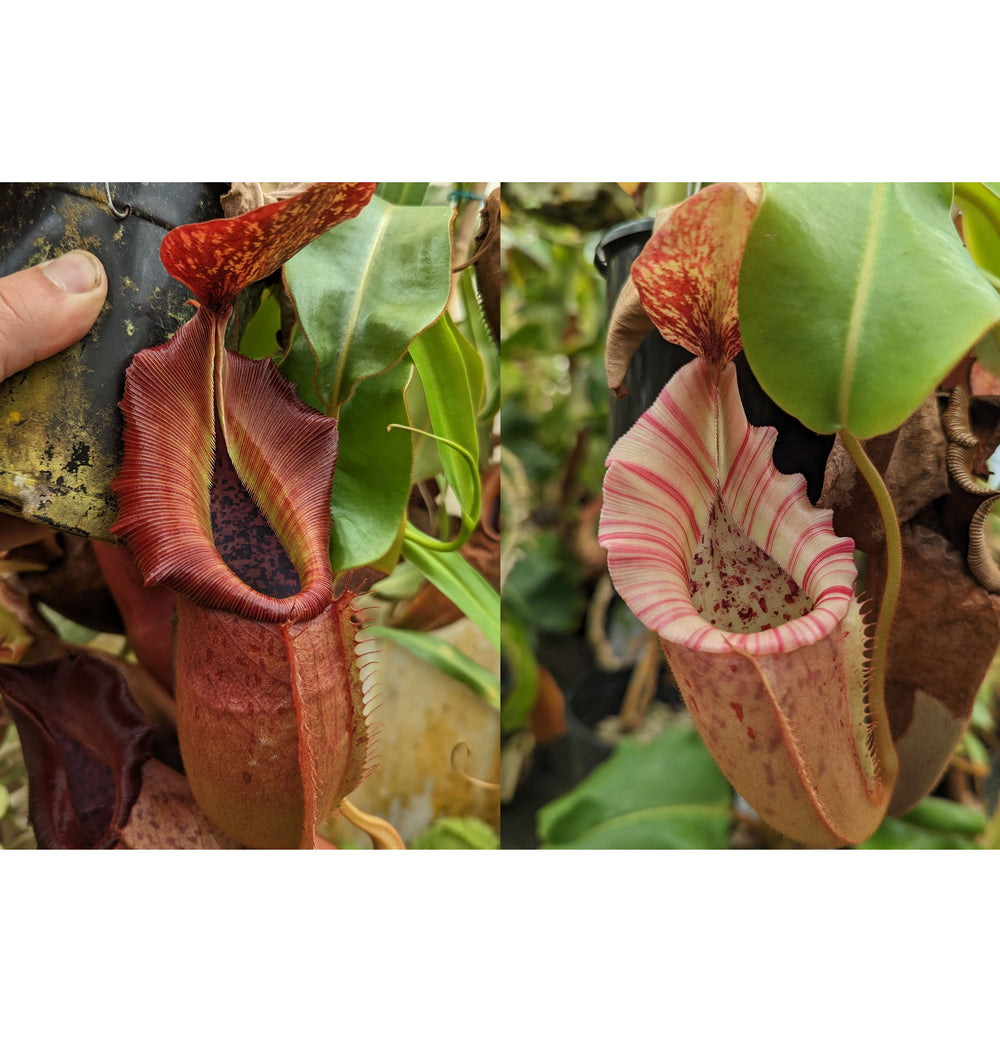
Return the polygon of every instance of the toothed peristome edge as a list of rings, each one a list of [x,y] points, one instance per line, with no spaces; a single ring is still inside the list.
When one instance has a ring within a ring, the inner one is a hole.
[[[370,631],[375,622],[373,618],[380,608],[374,600],[369,601],[365,595],[357,596],[352,595],[350,601],[355,629],[354,641],[355,661],[361,686],[364,719],[366,726],[366,753],[362,768],[361,784],[378,768],[383,726],[374,717],[381,703],[384,686],[381,660],[384,650],[383,642]]]

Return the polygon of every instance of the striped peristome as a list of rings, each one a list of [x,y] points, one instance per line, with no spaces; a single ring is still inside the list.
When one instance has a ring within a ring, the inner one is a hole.
[[[713,385],[714,372],[702,358],[685,365],[628,434],[620,439],[609,454],[599,539],[609,552],[609,568],[617,590],[644,623],[670,642],[721,652],[736,646],[753,653],[782,652],[826,634],[841,620],[854,593],[853,542],[832,533],[832,512],[814,509],[808,502],[804,477],[779,474],[771,459],[775,430],[748,426],[731,364],[722,371],[717,390]],[[792,621],[748,634],[738,622],[724,628],[698,612],[690,594],[695,551],[714,509],[720,508],[765,555],[770,557],[814,604]]]

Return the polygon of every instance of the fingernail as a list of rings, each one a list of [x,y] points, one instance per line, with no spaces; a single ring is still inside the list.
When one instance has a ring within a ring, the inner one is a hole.
[[[60,289],[71,294],[89,293],[100,285],[103,277],[103,268],[99,260],[87,251],[74,250],[42,265],[43,274]]]

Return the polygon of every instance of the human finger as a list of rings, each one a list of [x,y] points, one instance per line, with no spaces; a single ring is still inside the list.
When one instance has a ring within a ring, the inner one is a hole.
[[[107,279],[101,262],[92,253],[82,250],[73,250],[59,257],[0,279],[0,378],[4,378],[68,347],[84,336],[94,324],[107,297]]]

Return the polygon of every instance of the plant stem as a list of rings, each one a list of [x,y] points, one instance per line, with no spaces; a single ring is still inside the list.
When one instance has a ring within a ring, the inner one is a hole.
[[[387,821],[379,817],[360,811],[345,798],[340,801],[339,810],[343,817],[370,837],[376,850],[405,850],[405,844],[395,828]]]
[[[873,742],[877,758],[881,765],[883,778],[890,784],[894,783],[898,767],[898,760],[892,740],[885,703],[885,685],[890,630],[900,592],[902,573],[902,546],[899,525],[890,495],[880,475],[857,438],[846,429],[842,429],[839,434],[844,445],[874,495],[885,530],[886,562],[886,579],[873,642],[871,676],[868,692],[869,711],[874,725]]]

